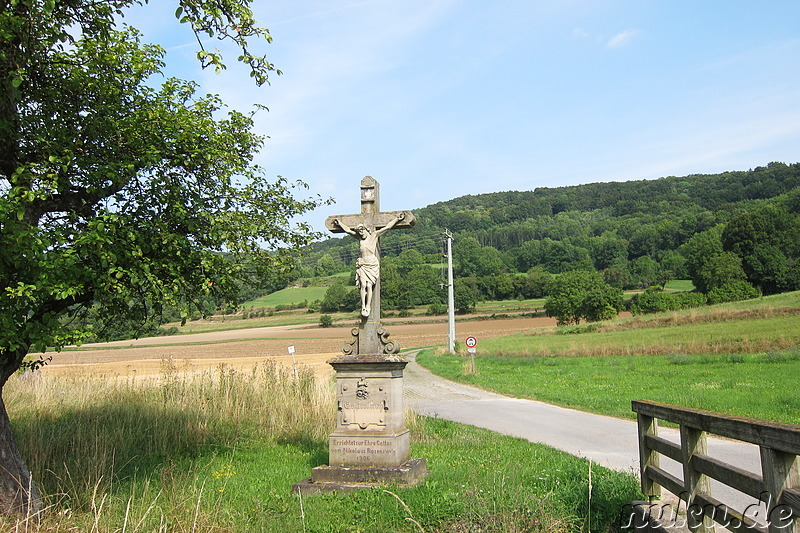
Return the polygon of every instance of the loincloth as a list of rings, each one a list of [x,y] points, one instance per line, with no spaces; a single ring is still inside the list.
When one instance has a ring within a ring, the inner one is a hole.
[[[379,276],[380,268],[379,262],[377,258],[373,259],[368,259],[358,258],[356,261],[356,271],[355,276],[356,286],[360,288],[376,284]]]

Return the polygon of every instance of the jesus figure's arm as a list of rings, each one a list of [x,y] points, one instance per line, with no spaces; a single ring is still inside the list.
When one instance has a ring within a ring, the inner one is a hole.
[[[401,212],[391,221],[385,226],[375,232],[376,235],[379,236],[388,231],[405,218],[405,213]]]
[[[357,236],[357,233],[343,222],[337,218],[333,220],[333,224],[339,227],[344,231],[349,234],[353,236]]]

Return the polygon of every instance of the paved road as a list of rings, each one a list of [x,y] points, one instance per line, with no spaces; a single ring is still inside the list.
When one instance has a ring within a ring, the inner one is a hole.
[[[639,468],[637,426],[636,422],[563,408],[536,401],[512,398],[450,381],[434,375],[415,362],[416,351],[402,354],[410,361],[404,373],[404,393],[406,404],[418,413],[476,426],[550,446],[616,470],[638,474]],[[709,438],[708,445],[710,455],[760,475],[761,470],[758,446],[715,438]],[[752,498],[712,481],[712,494],[741,510],[756,502]],[[662,458],[662,467],[682,479],[681,465],[669,459]],[[669,428],[659,428],[659,435],[679,443],[679,431]]]

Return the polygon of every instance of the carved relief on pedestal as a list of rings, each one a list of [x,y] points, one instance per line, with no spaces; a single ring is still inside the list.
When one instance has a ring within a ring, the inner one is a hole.
[[[338,424],[341,429],[354,430],[376,430],[385,428],[388,412],[390,410],[387,380],[378,378],[367,378],[363,377],[340,380],[338,394]]]
[[[380,355],[393,355],[398,353],[400,348],[398,343],[388,339],[391,333],[381,327],[375,329],[367,328],[363,331],[358,328],[352,328],[351,333],[353,338],[342,346],[342,350],[345,355],[363,354]],[[377,349],[371,351],[362,348],[359,344],[362,339],[371,334],[376,338],[378,343],[373,342],[371,346],[377,346]]]

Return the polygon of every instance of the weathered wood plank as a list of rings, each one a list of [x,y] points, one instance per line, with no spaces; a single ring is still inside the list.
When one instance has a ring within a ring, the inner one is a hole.
[[[765,490],[761,476],[755,474],[706,455],[697,455],[693,458],[696,470],[715,479],[720,482],[755,498],[758,499]]]
[[[660,419],[666,420],[721,436],[752,443],[761,446],[791,454],[800,455],[800,426],[793,424],[789,424],[724,414],[697,409],[679,407],[648,401],[632,401],[632,410],[638,413]]]
[[[658,422],[655,418],[639,414],[637,418],[639,442],[640,475],[642,492],[650,498],[661,497],[661,491],[660,486],[644,475],[644,471],[649,467],[660,467],[660,458],[657,452],[648,446],[647,439],[653,437],[657,438],[658,428]]]
[[[679,497],[685,492],[684,486],[682,480],[670,474],[661,468],[652,466],[648,466],[645,470],[643,474],[655,482],[675,495]]]
[[[800,471],[796,455],[761,447],[761,454],[762,469],[764,480],[764,487],[770,496],[770,504],[767,510],[769,518],[769,527],[770,533],[800,533],[800,520],[793,520],[793,513],[786,513],[780,507],[779,501],[787,489],[793,489],[800,486]]]
[[[699,495],[710,495],[710,481],[708,477],[695,469],[694,456],[707,454],[707,439],[704,431],[685,425],[680,426],[682,462],[684,477],[684,483],[688,496],[690,505],[695,503]],[[688,513],[688,527],[694,532],[704,533],[712,529],[713,525],[710,517],[704,515],[705,507],[700,507],[701,513]]]
[[[679,445],[672,442],[661,437],[649,435],[644,437],[648,447],[678,462],[682,462],[681,450]]]
[[[783,491],[779,504],[786,505],[792,508],[794,515],[800,517],[800,488],[788,488]]]
[[[704,514],[712,519],[718,524],[735,533],[767,533],[768,528],[761,526],[751,519],[747,517],[741,512],[731,508],[718,500],[706,494],[697,494],[695,503],[705,509]]]

